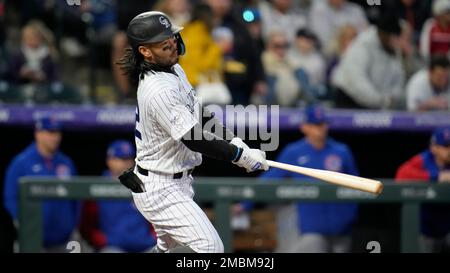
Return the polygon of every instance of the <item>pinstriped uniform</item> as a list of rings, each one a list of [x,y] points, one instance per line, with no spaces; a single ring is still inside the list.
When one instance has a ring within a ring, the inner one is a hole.
[[[180,140],[198,121],[200,106],[194,90],[188,81],[182,68],[177,63],[174,67],[174,73],[160,72],[148,72],[139,83],[137,94],[138,104],[136,111],[136,127],[135,136],[137,151],[136,164],[149,171],[148,176],[142,175],[135,168],[135,173],[144,183],[146,192],[132,194],[136,206],[146,219],[153,224],[158,238],[157,243],[160,250],[165,251],[181,246],[187,246],[197,252],[223,252],[223,244],[214,227],[201,209],[193,200],[194,192],[192,187],[193,177],[187,171],[201,164],[202,159],[201,154],[189,150]],[[177,179],[173,178],[173,174],[183,172],[182,178]]]

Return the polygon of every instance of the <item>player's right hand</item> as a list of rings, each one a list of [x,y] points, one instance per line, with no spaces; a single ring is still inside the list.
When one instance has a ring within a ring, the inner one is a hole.
[[[233,162],[235,164],[247,170],[247,172],[250,172],[258,170],[268,170],[269,168],[268,164],[266,161],[266,156],[265,152],[258,149],[255,149],[243,148],[242,154],[238,160]]]

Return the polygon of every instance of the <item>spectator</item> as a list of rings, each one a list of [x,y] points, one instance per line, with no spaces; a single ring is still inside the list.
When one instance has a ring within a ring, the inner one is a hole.
[[[267,50],[263,52],[262,59],[267,76],[271,92],[269,94],[268,103],[274,104],[278,104],[281,106],[296,106],[296,102],[300,99],[300,85],[295,76],[295,68],[291,60],[287,54],[290,45],[284,32],[271,32],[268,38]]]
[[[349,252],[351,247],[351,235],[352,226],[356,218],[358,208],[356,204],[346,203],[327,203],[319,204],[297,203],[297,210],[299,234],[296,238],[290,238],[290,246],[285,249],[279,249],[280,252],[311,252],[315,253],[332,252]],[[305,108],[304,121],[301,128],[304,138],[288,145],[282,150],[276,161],[300,166],[341,172],[353,175],[359,175],[350,149],[344,144],[336,141],[328,136],[328,126],[323,107],[313,105]],[[261,178],[292,178],[298,180],[309,179],[308,177],[295,173],[273,168],[263,174]],[[247,209],[252,205],[248,202],[239,204],[243,209]],[[235,213],[240,210],[234,206]]]
[[[438,183],[450,183],[450,127],[438,128],[433,132],[429,148],[421,153],[413,157],[401,165],[397,171],[396,176],[397,182],[413,182],[437,184]],[[424,204],[421,208],[420,246],[422,252],[450,252],[450,206],[447,204]]]
[[[117,4],[115,0],[87,0],[84,8],[92,17],[92,26],[95,33],[95,37],[93,37],[95,43],[110,43],[114,34],[117,29]]]
[[[75,168],[70,158],[58,150],[62,138],[61,131],[61,123],[51,116],[46,116],[41,118],[36,122],[35,129],[35,142],[28,146],[25,150],[15,157],[7,169],[5,179],[4,197],[5,207],[17,225],[19,211],[17,206],[19,189],[19,178],[26,176],[53,176],[59,179],[66,179],[76,174]],[[67,252],[66,245],[78,223],[78,204],[74,201],[47,200],[43,202],[43,244],[45,251],[52,252]]]
[[[412,32],[412,37],[414,44],[418,44],[420,33],[425,22],[431,15],[431,1],[409,0],[401,0],[399,1],[385,1],[381,6],[382,12],[386,12],[395,11],[396,15],[400,18],[406,21],[411,28]]]
[[[185,55],[181,57],[179,63],[184,69],[191,84],[195,87],[200,83],[201,77],[207,77],[211,75],[218,77],[222,80],[222,60],[223,58],[221,50],[218,45],[214,42],[212,35],[212,30],[213,26],[212,19],[212,12],[210,7],[205,4],[200,4],[194,7],[192,18],[185,26],[183,30],[183,39],[189,51],[187,51]]]
[[[97,50],[91,54],[90,58],[104,57],[101,55],[108,52],[103,49],[88,47],[91,46],[109,46],[117,29],[117,0],[84,0],[80,2],[80,6],[76,8],[67,4],[67,1],[60,0],[56,2],[55,8],[62,10],[62,22],[58,22],[53,25],[63,24],[64,36],[61,40],[61,49],[69,56],[75,58],[85,56],[89,50]]]
[[[417,72],[409,81],[407,87],[407,104],[408,110],[418,111],[437,110],[448,110],[450,101],[450,84],[449,80],[450,72],[450,64],[449,60],[446,56],[438,55],[431,59],[428,69],[423,69]]]
[[[318,49],[318,40],[313,33],[306,29],[298,29],[294,45],[289,53],[289,59],[291,59],[296,70],[296,76],[301,84],[301,87],[305,92],[310,101],[315,101],[320,98],[324,98],[326,94],[326,89],[324,85],[326,70],[325,62]]]
[[[129,0],[127,1],[117,1],[117,14],[118,30],[122,31],[126,30],[129,23],[135,16],[142,12],[146,11],[150,11],[157,1],[155,0]]]
[[[234,39],[231,53],[227,55],[224,64],[224,70],[225,82],[232,95],[234,104],[239,104],[248,105],[250,101],[250,96],[265,96],[267,92],[267,85],[265,82],[265,77],[263,68],[260,57],[255,49],[256,48],[248,31],[240,18],[236,18],[232,12],[232,6],[233,2],[230,0],[206,0],[206,3],[213,9],[213,22],[215,27],[227,27],[232,31]]]
[[[211,103],[223,105],[232,103],[232,98],[231,93],[225,83],[216,79],[216,83],[205,83],[201,86],[197,88],[197,95],[202,98],[202,101],[204,105]],[[232,31],[227,27],[217,27],[213,30],[212,35],[215,43],[221,50],[222,55],[221,66],[221,75],[223,78],[225,69],[226,69],[225,64],[229,62],[233,63],[234,59],[233,55],[234,39],[234,35]],[[208,88],[208,86],[212,88],[216,92],[210,92],[211,88]]]
[[[129,82],[128,78],[123,74],[118,65],[114,64],[123,56],[125,49],[129,46],[127,37],[125,32],[130,21],[138,14],[146,10],[150,11],[152,6],[154,5],[155,0],[130,0],[126,1],[117,1],[117,12],[118,30],[115,34],[112,41],[111,66],[116,87],[121,98],[120,99],[122,103],[127,103],[136,104],[136,93],[132,90],[138,87]]]
[[[54,9],[60,10],[55,19],[55,23],[50,25],[62,27],[63,31],[62,33],[57,27],[54,31],[58,39],[61,52],[69,57],[74,59],[84,57],[88,54],[88,45],[89,41],[87,33],[93,18],[89,13],[88,7],[90,3],[86,0],[80,1],[80,6],[76,8],[67,4],[67,1],[61,0],[53,1],[53,6],[49,12],[54,14]],[[35,3],[38,5],[41,3]],[[37,0],[32,1],[38,2]]]
[[[336,107],[355,108],[396,109],[403,107],[404,93],[403,95],[404,75],[400,50],[399,36],[401,32],[400,21],[394,16],[385,14],[378,23],[377,27],[371,27],[360,34],[350,46],[337,67],[332,79],[333,85],[337,88],[336,97]]]
[[[227,27],[217,27],[213,30],[212,34],[214,41],[220,49],[223,55],[224,60],[231,59],[233,58],[234,35],[231,29]]]
[[[335,38],[331,43],[329,55],[330,59],[327,65],[326,79],[326,83],[330,83],[332,76],[336,67],[339,63],[344,54],[358,34],[357,29],[351,25],[345,25],[339,29]]]
[[[48,84],[58,80],[57,70],[56,63],[55,64],[56,52],[53,43],[53,37],[48,29],[39,21],[31,21],[22,28],[21,49],[12,57],[10,71],[13,83],[21,84],[28,83],[43,83]]]
[[[254,8],[248,8],[243,11],[243,18],[246,23],[246,26],[254,42],[258,56],[261,56],[265,48],[265,42],[263,36],[262,29],[261,14],[258,9]]]
[[[433,3],[432,12],[434,17],[427,20],[424,25],[422,31],[420,39],[420,51],[423,57],[427,59],[431,56],[437,54],[448,54],[450,47],[450,0],[435,0]]]
[[[191,5],[189,0],[160,0],[154,5],[153,10],[157,10],[163,12],[169,16],[171,20],[171,22],[175,25],[183,26],[191,20]]]
[[[324,48],[325,52],[331,52],[328,48],[334,38],[335,33],[344,26],[353,26],[359,33],[367,28],[368,24],[364,11],[359,5],[343,0],[325,0],[323,1],[313,1],[312,7],[310,13],[310,22],[311,30],[316,34],[319,39],[321,44]]]
[[[83,220],[81,226],[82,234],[99,252],[106,253],[135,252],[148,252],[156,243],[155,235],[151,226],[135,207],[132,201],[128,200],[123,201],[111,200],[102,200],[96,202],[90,201],[85,203],[83,209]],[[124,171],[134,166],[135,149],[130,142],[123,140],[118,140],[111,143],[107,151],[107,156],[106,163],[109,169],[104,172],[103,176],[116,179]]]
[[[259,9],[261,13],[263,35],[267,41],[269,33],[275,30],[278,31],[283,30],[286,34],[289,42],[291,43],[295,40],[296,32],[299,28],[303,28],[307,26],[307,17],[304,11],[294,8],[294,4],[292,0],[270,0],[266,1],[260,1],[259,5]]]
[[[414,42],[414,35],[412,26],[405,20],[401,20],[401,33],[399,41],[399,46],[401,51],[404,73],[405,71],[405,79],[409,79],[413,74],[424,67],[423,59],[420,55],[419,51]]]

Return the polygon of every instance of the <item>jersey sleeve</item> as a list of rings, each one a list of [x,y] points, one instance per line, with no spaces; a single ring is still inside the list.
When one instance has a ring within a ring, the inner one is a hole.
[[[396,173],[395,178],[396,182],[405,182],[422,181],[426,181],[430,180],[430,173],[425,169],[424,165],[424,161],[420,155],[417,155],[412,158],[401,165],[398,169]]]
[[[22,176],[21,172],[22,168],[21,168],[19,160],[15,159],[8,168],[6,172],[5,179],[4,184],[5,182],[4,193],[4,205],[6,209],[10,215],[16,221],[18,217],[18,210],[17,206],[18,198],[18,189],[19,191],[18,182],[19,178]]]
[[[194,109],[189,109],[189,106],[185,104],[177,93],[181,91],[167,90],[154,95],[150,102],[154,118],[174,140],[178,140],[196,125],[198,121],[195,116]]]

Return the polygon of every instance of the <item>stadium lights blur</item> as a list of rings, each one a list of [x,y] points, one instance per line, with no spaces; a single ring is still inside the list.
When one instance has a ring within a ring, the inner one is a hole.
[[[253,9],[247,8],[249,9],[245,9],[242,13],[243,20],[248,23],[251,23],[255,21],[259,20],[260,14],[259,16],[259,11],[255,9]]]

